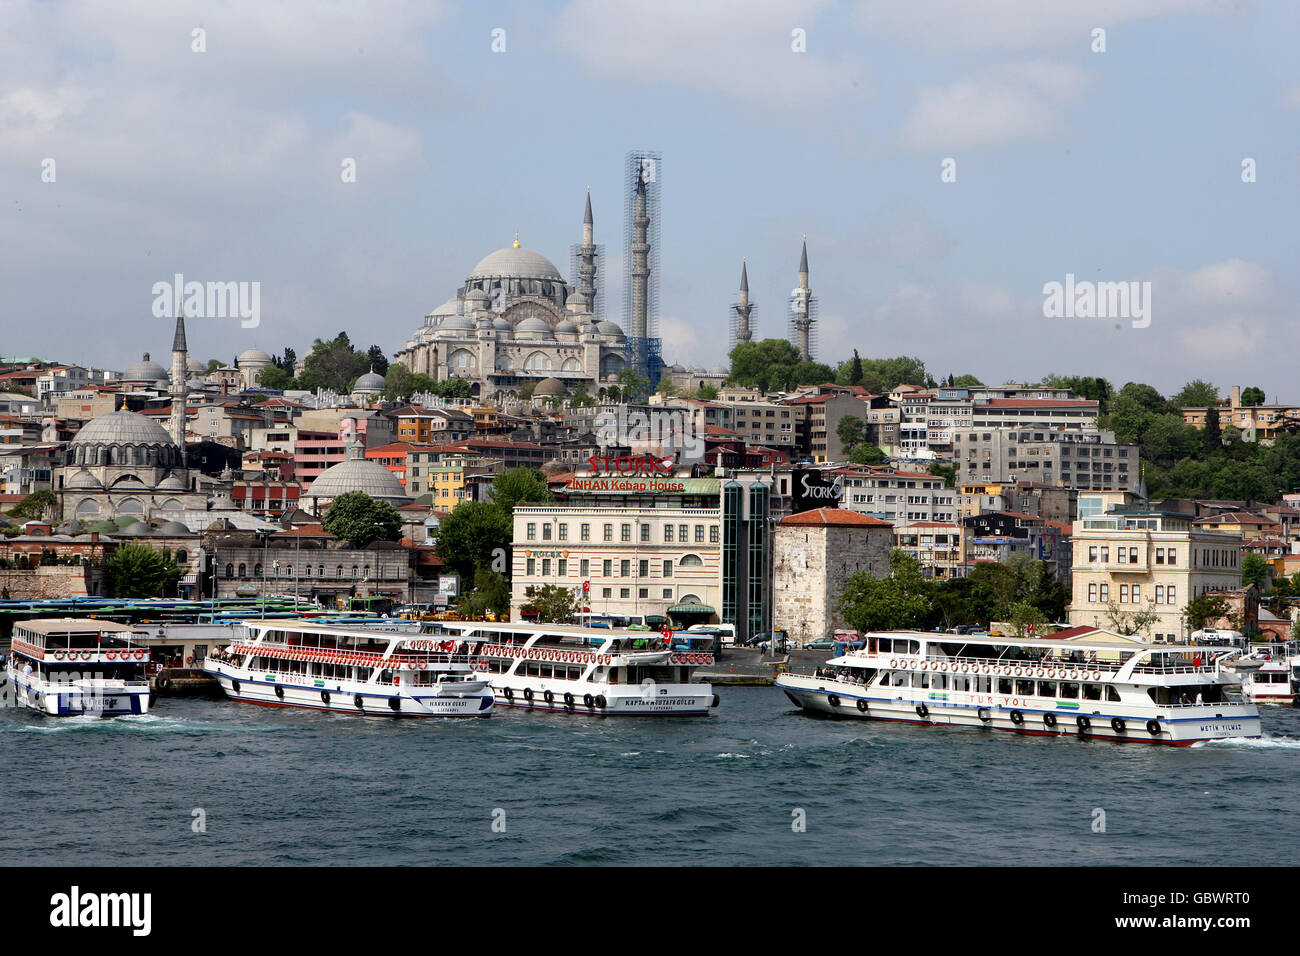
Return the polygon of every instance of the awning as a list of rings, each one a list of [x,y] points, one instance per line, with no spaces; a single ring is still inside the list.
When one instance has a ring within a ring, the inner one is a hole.
[[[699,604],[680,604],[668,608],[667,613],[675,615],[686,614],[700,614],[711,615],[715,613],[715,609],[711,606]]]

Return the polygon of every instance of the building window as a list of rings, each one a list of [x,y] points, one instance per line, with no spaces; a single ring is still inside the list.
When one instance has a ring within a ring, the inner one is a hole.
[[[1090,583],[1088,586],[1088,601],[1091,603],[1096,603],[1097,599],[1097,583]]]
[[[590,541],[590,524],[583,522],[580,527],[580,540],[584,542]]]
[[[620,529],[621,541],[625,543],[632,541],[631,525],[627,523],[623,523]]]
[[[709,543],[719,543],[719,528],[716,526],[710,526],[709,531]]]
[[[1104,583],[1100,585],[1100,603],[1109,603],[1109,585]]]
[[[552,527],[550,523],[544,523],[542,526],[542,538],[544,541],[548,541],[552,540]]]
[[[694,539],[696,543],[703,543],[705,540],[705,526],[697,524],[695,527],[695,535]]]
[[[674,526],[671,524],[665,524],[664,529],[664,541],[671,544],[674,540]]]
[[[649,560],[645,559],[638,560],[638,577],[644,578],[649,576]]]
[[[607,599],[612,596],[612,588],[608,587],[604,587],[602,590],[602,597]]]
[[[613,542],[613,523],[606,523],[603,527],[603,540],[606,542]]]
[[[667,559],[662,561],[662,576],[665,578],[670,578],[673,574],[673,563],[671,559]]]
[[[536,540],[536,523],[532,522],[528,522],[526,528],[526,539],[530,541]]]
[[[581,559],[579,563],[579,573],[583,578],[587,578],[590,573],[590,564],[589,559]]]
[[[679,567],[702,567],[704,562],[698,555],[692,554],[687,554],[682,557],[679,562]]]
[[[526,558],[526,575],[531,576],[535,575],[536,563],[536,559],[532,558]]]
[[[671,600],[673,595],[672,588],[663,588],[662,591],[662,598],[666,600]]]
[[[607,578],[612,576],[612,559],[604,559],[602,562],[602,576]]]
[[[1140,585],[1134,584],[1132,587],[1132,603],[1136,604],[1140,602],[1141,599],[1140,594]]]
[[[646,543],[650,542],[650,538],[651,528],[649,524],[643,523],[639,525],[639,538],[640,542]]]
[[[561,523],[558,527],[558,541],[568,541],[568,527],[567,523]]]
[[[620,562],[620,575],[618,576],[625,578],[631,576],[631,563],[630,559],[622,559]]]
[[[1129,593],[1129,586],[1126,584],[1120,584],[1120,603],[1128,603],[1129,599],[1128,595]]]
[[[1164,603],[1164,591],[1165,589],[1163,585],[1155,585],[1155,603],[1160,604]]]
[[[685,524],[680,524],[678,527],[678,538],[680,543],[686,543],[689,539],[689,526]]]
[[[1171,605],[1176,604],[1176,586],[1170,584],[1167,588],[1167,603]]]
[[[550,577],[551,573],[551,558],[544,558],[542,561],[542,573],[543,577]]]
[[[630,597],[630,588],[620,588],[620,598],[626,599]]]

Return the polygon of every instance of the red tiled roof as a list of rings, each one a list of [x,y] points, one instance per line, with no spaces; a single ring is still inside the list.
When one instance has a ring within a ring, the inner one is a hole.
[[[832,508],[821,508],[786,516],[779,523],[783,526],[855,526],[892,528],[890,522],[846,509]]]

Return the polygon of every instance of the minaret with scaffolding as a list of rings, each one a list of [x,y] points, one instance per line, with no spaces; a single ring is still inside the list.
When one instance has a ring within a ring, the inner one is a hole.
[[[750,301],[746,262],[742,260],[742,272],[740,282],[738,301],[731,306],[729,328],[729,353],[739,343],[752,341],[754,329],[752,317],[755,307]]]
[[[188,371],[187,367],[188,351],[182,309],[177,316],[172,349],[172,358],[170,374],[170,389],[171,409],[169,423],[169,432],[181,453],[182,463],[185,457],[186,415],[186,405],[188,393],[187,380]]]
[[[585,208],[581,243],[570,246],[570,275],[577,277],[577,289],[574,293],[580,312],[591,313],[597,322],[605,319],[605,298],[603,286],[598,286],[596,282],[598,263],[605,256],[605,246],[594,244],[594,222],[589,188]]]
[[[651,390],[657,388],[662,372],[661,343],[658,332],[659,286],[660,196],[662,177],[662,158],[661,153],[641,150],[628,153],[626,163],[625,258],[627,273],[625,297],[625,331],[627,335],[629,367],[639,376],[649,382]]]
[[[813,361],[817,352],[816,329],[817,307],[816,298],[811,294],[805,233],[803,240],[797,286],[791,296],[789,331],[791,340],[798,350],[801,361]]]

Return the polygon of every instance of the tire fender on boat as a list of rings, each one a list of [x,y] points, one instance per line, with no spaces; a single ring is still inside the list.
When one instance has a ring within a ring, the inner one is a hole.
[[[1023,725],[1025,719],[1023,713],[1019,710],[1012,710],[1009,715],[1012,723],[1017,726]]]
[[[595,701],[593,696],[589,693],[584,695],[583,702],[586,707],[590,709],[594,707]]]
[[[606,698],[602,695],[598,695],[595,699],[596,705],[599,709],[605,709],[607,704]]]
[[[514,693],[513,688],[507,687],[503,689],[503,694],[507,702],[512,702],[514,698]]]
[[[550,689],[546,689],[543,693],[543,697],[546,703],[549,704],[553,703],[554,698],[554,694]]]
[[[274,692],[277,699],[282,700],[284,699],[284,689],[280,686],[276,686]]]
[[[831,694],[828,697],[828,702],[831,707],[839,707],[841,702],[840,699],[837,695]]]
[[[923,719],[928,719],[929,715],[928,706],[924,703],[916,704],[915,711],[917,716]]]
[[[1112,728],[1116,734],[1126,734],[1126,723],[1121,717],[1113,717],[1110,722]]]
[[[1047,713],[1043,715],[1043,721],[1046,727],[1053,730],[1057,725],[1057,719],[1055,715],[1051,713]]]
[[[985,723],[991,722],[993,718],[989,709],[984,707],[980,707],[977,712],[977,715],[980,720]]]
[[[1090,730],[1091,724],[1090,717],[1086,715],[1078,715],[1076,718],[1076,728],[1080,734],[1087,734]]]
[[[1147,732],[1153,736],[1158,736],[1161,732],[1161,728],[1158,720],[1152,719],[1147,721],[1146,726]]]
[[[720,703],[720,699],[719,695],[715,693],[712,698],[711,708],[715,708],[719,707]]]
[[[363,698],[361,694],[357,694],[354,699],[354,703],[357,708],[364,711],[364,702]]]
[[[398,696],[389,697],[389,707],[395,712],[399,712],[401,709],[401,698]]]
[[[329,704],[331,699],[330,694],[327,690],[323,690],[319,693],[323,703],[327,705]]]
[[[867,713],[869,709],[869,705],[866,699],[859,699],[856,706],[859,711],[863,713]]]

